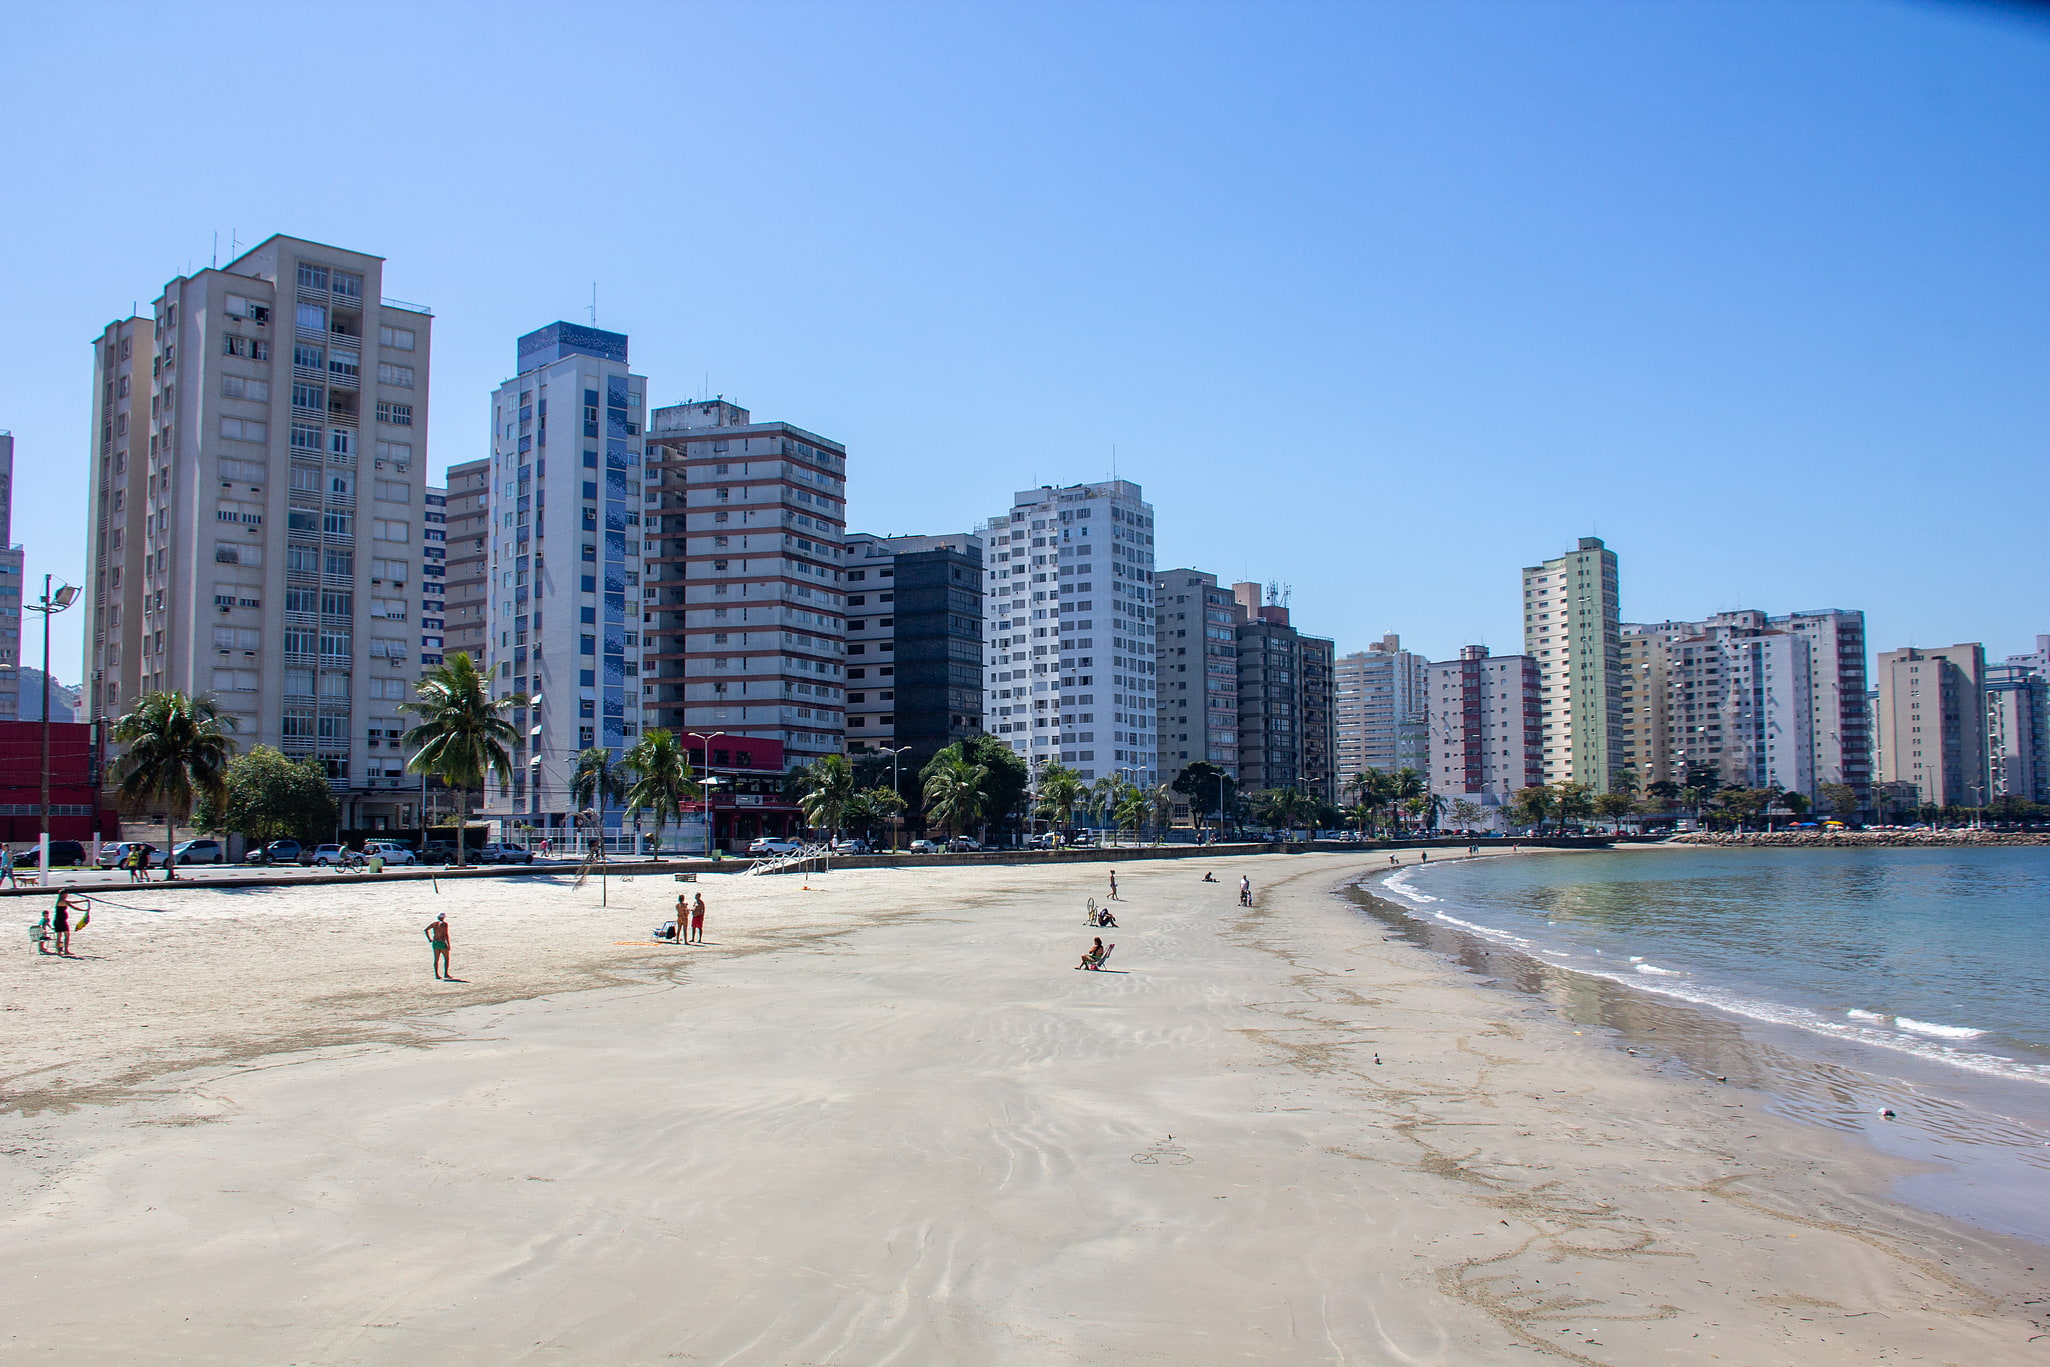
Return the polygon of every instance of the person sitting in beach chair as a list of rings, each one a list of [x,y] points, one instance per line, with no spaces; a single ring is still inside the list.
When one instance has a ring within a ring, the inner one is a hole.
[[[1092,949],[1084,955],[1076,967],[1079,970],[1100,970],[1114,948],[1114,944],[1106,946],[1101,937],[1096,937]]]

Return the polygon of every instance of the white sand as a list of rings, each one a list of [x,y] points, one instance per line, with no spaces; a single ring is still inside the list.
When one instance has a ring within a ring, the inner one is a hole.
[[[2029,1250],[1899,1208],[1875,1193],[1892,1169],[1829,1135],[1761,1115],[1757,1095],[1661,1077],[1511,994],[1491,991],[1383,932],[1328,890],[1378,856],[1219,859],[1213,886],[1192,861],[1124,866],[1114,975],[1070,971],[1089,938],[1081,903],[1105,890],[1103,866],[838,872],[822,878],[708,878],[709,946],[620,945],[665,918],[676,885],[647,878],[579,891],[539,882],[217,893],[120,888],[114,897],[167,912],[98,911],[73,963],[13,952],[0,962],[0,1278],[5,1362],[88,1363],[1378,1364],[2036,1362]],[[421,924],[444,908],[454,922],[456,985],[431,982]],[[1234,907],[1239,872],[1253,874],[1259,906]]]

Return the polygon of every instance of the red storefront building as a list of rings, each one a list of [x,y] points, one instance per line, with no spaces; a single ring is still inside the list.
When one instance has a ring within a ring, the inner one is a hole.
[[[51,839],[89,842],[97,835],[103,840],[119,839],[121,831],[118,813],[103,805],[100,783],[102,757],[92,723],[50,723],[50,765]],[[0,721],[0,840],[13,845],[34,844],[39,837],[42,794],[42,723],[35,721]]]
[[[699,780],[709,780],[707,801],[687,801],[681,810],[690,815],[702,815],[709,801],[716,845],[730,852],[741,852],[757,836],[792,836],[802,829],[802,815],[794,796],[789,794],[783,744],[778,740],[743,735],[686,733],[680,737]]]

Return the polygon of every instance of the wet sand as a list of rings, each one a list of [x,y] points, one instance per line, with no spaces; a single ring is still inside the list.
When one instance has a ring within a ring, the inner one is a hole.
[[[1106,891],[1104,866],[868,870],[799,877],[709,879],[706,947],[647,943],[678,885],[646,878],[575,890],[558,881],[221,893],[128,888],[94,918],[71,962],[14,952],[0,969],[0,1232],[8,1360],[236,1363],[1501,1363],[2006,1363],[2038,1360],[2037,1250],[1900,1206],[1882,1193],[1906,1168],[1835,1135],[1763,1114],[1758,1093],[1652,1069],[1544,1005],[1491,990],[1364,914],[1335,888],[1386,856],[1308,855],[1220,859],[1211,885],[1195,860],[1122,869],[1115,974],[1071,971],[1090,937],[1082,902]],[[442,909],[455,926],[454,985],[432,982],[422,925]],[[1253,875],[1256,907],[1234,906],[1238,873]]]

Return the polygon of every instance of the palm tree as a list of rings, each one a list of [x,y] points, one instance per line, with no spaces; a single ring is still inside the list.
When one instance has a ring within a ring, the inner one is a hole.
[[[204,796],[217,809],[225,805],[227,766],[236,746],[224,729],[234,727],[233,717],[221,713],[211,695],[196,698],[175,691],[143,694],[113,728],[113,739],[124,746],[118,795],[124,803],[134,806],[165,804],[166,878],[175,877],[171,856],[175,846],[175,831],[180,818],[190,811],[196,796]]]
[[[1155,835],[1155,845],[1164,842],[1165,834],[1172,817],[1174,792],[1168,784],[1160,784],[1148,795]]]
[[[621,759],[621,766],[635,773],[636,780],[625,796],[626,809],[632,813],[651,808],[655,818],[656,849],[660,851],[662,835],[669,821],[679,814],[682,801],[699,795],[703,788],[694,780],[690,760],[675,734],[665,727],[647,728],[633,747]]]
[[[1056,763],[1048,765],[1042,773],[1038,787],[1038,809],[1040,814],[1048,817],[1062,830],[1071,829],[1075,808],[1086,799],[1087,787],[1073,769]]]
[[[839,835],[844,814],[856,791],[856,779],[853,766],[845,756],[835,754],[822,756],[800,772],[800,783],[804,791],[798,803],[809,825],[835,836]]]
[[[1104,824],[1110,824],[1110,814],[1122,800],[1122,788],[1127,785],[1121,775],[1114,773],[1106,773],[1091,784],[1084,800],[1086,809],[1096,814],[1097,819]]]
[[[1364,801],[1356,801],[1353,805],[1345,810],[1344,815],[1355,823],[1364,839],[1369,824],[1373,821],[1373,808]]]
[[[512,765],[508,746],[517,743],[519,733],[503,714],[526,704],[524,695],[491,699],[486,682],[467,653],[459,651],[426,673],[415,685],[415,698],[400,704],[400,710],[418,714],[422,720],[402,737],[403,744],[416,750],[406,767],[413,772],[435,776],[457,792],[456,866],[463,867],[468,791],[482,789],[488,773],[496,773],[502,785],[510,780]]]
[[[1423,775],[1411,767],[1404,767],[1388,777],[1386,788],[1386,799],[1398,813],[1405,810],[1415,812],[1412,801],[1427,795],[1428,785]]]
[[[928,820],[938,824],[951,835],[958,835],[981,820],[986,800],[983,786],[988,776],[987,768],[961,759],[940,760],[926,770],[922,793]]]
[[[605,805],[623,802],[627,786],[625,775],[615,763],[613,753],[604,747],[593,746],[579,751],[574,762],[570,786],[571,797],[577,807],[602,809]]]
[[[1150,811],[1151,805],[1146,794],[1134,785],[1126,784],[1112,815],[1120,832],[1129,832],[1135,837]]]

